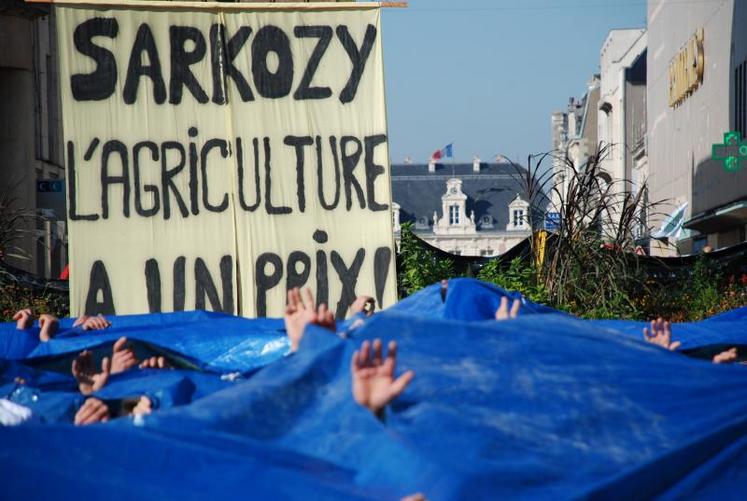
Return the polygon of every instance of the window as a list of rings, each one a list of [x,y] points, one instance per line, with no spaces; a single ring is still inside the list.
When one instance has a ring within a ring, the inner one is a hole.
[[[734,81],[734,129],[742,133],[743,139],[747,130],[747,61],[740,64],[735,70]]]
[[[450,206],[449,207],[449,224],[452,225],[458,225],[459,223],[460,217],[459,206],[457,205],[452,205]]]
[[[512,223],[514,227],[523,227],[524,225],[524,210],[520,209],[514,209],[513,212]]]

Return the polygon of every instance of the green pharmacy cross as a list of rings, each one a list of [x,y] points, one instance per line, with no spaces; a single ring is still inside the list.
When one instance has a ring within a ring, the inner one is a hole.
[[[747,162],[747,141],[743,140],[739,131],[732,131],[724,134],[724,140],[723,144],[712,144],[712,159],[723,163],[723,167],[728,172],[735,172],[741,169]]]

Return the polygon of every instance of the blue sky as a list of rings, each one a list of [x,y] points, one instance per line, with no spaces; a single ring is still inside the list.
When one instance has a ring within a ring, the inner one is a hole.
[[[401,163],[409,154],[415,162],[425,162],[434,150],[453,142],[456,160],[470,161],[475,153],[486,161],[498,152],[525,163],[527,154],[547,151],[550,147],[550,113],[564,108],[571,96],[581,97],[591,74],[599,72],[599,50],[610,29],[646,26],[646,4],[645,0],[410,0],[408,9],[385,9],[382,17],[389,132],[392,163]]]

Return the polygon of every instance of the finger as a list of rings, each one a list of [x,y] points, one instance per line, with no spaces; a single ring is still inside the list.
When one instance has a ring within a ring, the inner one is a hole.
[[[646,340],[650,340],[651,336],[650,336],[648,328],[644,327],[643,329],[643,333],[644,337]]]
[[[160,357],[158,357],[157,361],[158,367],[162,369],[166,367],[166,361],[164,357],[162,356]]]
[[[115,343],[113,347],[113,352],[117,352],[122,351],[124,350],[127,342],[127,338],[125,337],[120,337]]]
[[[88,399],[84,403],[81,407],[76,414],[75,419],[75,424],[80,424],[84,423],[89,416],[94,412],[93,405],[94,400]]]
[[[101,404],[97,404],[95,407],[93,412],[87,419],[83,424],[93,424],[101,421],[108,413],[108,409],[105,405]]]
[[[397,398],[403,392],[413,379],[415,375],[414,371],[410,370],[403,374],[392,383],[391,388],[391,392],[392,398]]]
[[[381,340],[377,338],[373,342],[373,362],[375,366],[379,366],[383,363],[382,352],[382,344]]]
[[[111,370],[111,361],[109,357],[104,357],[101,362],[101,369],[103,373],[107,376],[110,374]]]
[[[520,300],[517,299],[513,302],[510,313],[510,318],[516,318],[518,315],[521,304]]]
[[[12,318],[14,320],[18,320],[22,318],[23,314],[23,312],[21,311],[17,311]]]
[[[669,346],[669,350],[672,351],[673,351],[680,347],[681,343],[682,342],[677,341],[672,343]]]
[[[351,373],[354,374],[356,373],[360,366],[359,357],[360,357],[360,353],[357,349],[353,354],[351,358]]]
[[[396,341],[393,340],[388,343],[387,352],[387,358],[390,358],[396,361],[397,353],[397,345]]]
[[[137,358],[130,352],[126,352],[120,359],[120,363],[121,363],[127,367],[131,367],[137,364],[138,362]]]
[[[499,307],[496,313],[496,318],[499,318],[499,314],[501,319],[506,317],[505,316],[508,312],[508,298],[504,296],[504,297],[501,298]]]
[[[303,303],[305,308],[313,310],[315,307],[315,303],[313,295],[309,288],[304,288],[302,292],[303,296]]]
[[[383,367],[386,374],[390,376],[393,376],[396,366],[397,349],[397,345],[395,341],[390,341],[388,347],[387,356],[383,364]]]
[[[360,353],[360,367],[365,367],[370,365],[370,344],[367,340],[362,343]]]

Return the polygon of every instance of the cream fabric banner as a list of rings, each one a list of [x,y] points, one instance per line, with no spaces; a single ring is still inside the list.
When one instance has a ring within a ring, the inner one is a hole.
[[[371,295],[385,308],[396,300],[388,152],[379,9],[353,9],[210,11],[161,10],[148,7],[134,10],[64,6],[57,9],[67,170],[72,314],[119,314],[204,309],[253,316],[281,316],[288,288],[307,285],[342,318],[355,295]]]

